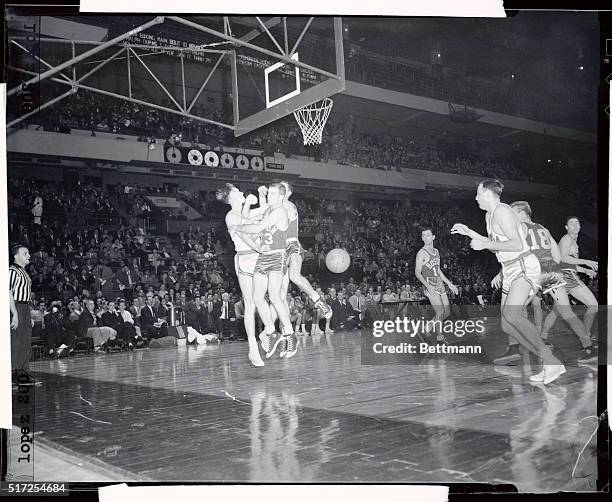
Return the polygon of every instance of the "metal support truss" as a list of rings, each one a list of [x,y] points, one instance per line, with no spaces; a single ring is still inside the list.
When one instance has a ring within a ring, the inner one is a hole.
[[[7,91],[7,96],[13,96],[28,84],[39,84],[46,79],[70,87],[68,91],[39,105],[37,109],[17,117],[6,125],[10,127],[73,94],[80,89],[135,103],[232,130],[238,134],[237,127],[241,119],[238,107],[238,74],[236,48],[247,48],[271,58],[276,62],[286,63],[309,70],[344,85],[344,66],[342,45],[341,18],[334,18],[334,36],[340,39],[340,45],[336,47],[336,74],[292,58],[315,18],[310,17],[291,49],[288,38],[286,17],[270,17],[265,21],[259,17],[254,17],[256,27],[240,38],[234,36],[229,16],[223,17],[223,32],[178,16],[159,16],[106,42],[82,40],[68,40],[40,37],[35,40],[41,44],[71,44],[71,58],[61,63],[54,65],[34,54],[18,41],[27,39],[22,36],[8,36],[9,42],[43,65],[47,69],[40,73],[9,64],[9,69],[32,77]],[[231,75],[233,106],[233,124],[227,124],[191,113],[192,109],[226,56],[229,56],[229,68]],[[180,47],[131,43],[128,39],[141,32],[168,21],[175,22],[211,36],[217,41],[196,47]],[[157,75],[144,61],[145,57],[155,54],[154,50],[165,51],[177,51],[180,58],[180,69],[182,93],[179,103]],[[217,54],[218,58],[193,99],[187,101],[185,78],[185,53],[206,53]],[[125,59],[127,74],[127,96],[82,83],[99,72],[108,62]],[[177,108],[169,108],[156,103],[134,98],[132,82],[135,61],[139,62]],[[258,46],[252,41],[264,34],[274,45],[278,52]],[[119,46],[118,50],[105,59],[94,61],[88,59],[113,46]],[[96,63],[92,69],[77,77],[76,65],[81,62]],[[270,29],[282,23],[282,34],[277,37],[272,34]],[[77,56],[75,46],[79,44],[92,47]]]

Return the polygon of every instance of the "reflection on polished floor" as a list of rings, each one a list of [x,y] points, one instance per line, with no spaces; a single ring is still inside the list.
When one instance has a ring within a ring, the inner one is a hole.
[[[240,343],[105,354],[62,360],[33,362],[32,369],[44,384],[36,389],[36,438],[48,447],[106,467],[106,472],[115,472],[118,479],[314,482],[460,482],[511,483],[521,491],[549,491],[577,489],[571,473],[579,453],[598,420],[582,418],[596,414],[597,368],[568,365],[568,373],[548,387],[530,385],[515,366],[502,375],[491,365],[474,359],[448,360],[438,355],[415,364],[372,366],[361,365],[359,332],[303,337],[304,345],[292,360],[272,359],[262,368],[252,368],[246,357],[246,343]],[[593,443],[584,451],[575,474],[594,480]],[[57,472],[57,480],[71,479],[69,472]]]

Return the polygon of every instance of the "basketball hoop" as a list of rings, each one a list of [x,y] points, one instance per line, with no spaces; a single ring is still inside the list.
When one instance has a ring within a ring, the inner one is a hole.
[[[295,118],[302,131],[304,145],[321,144],[323,130],[334,102],[330,98],[326,98],[322,101],[302,108],[298,110],[294,111]]]

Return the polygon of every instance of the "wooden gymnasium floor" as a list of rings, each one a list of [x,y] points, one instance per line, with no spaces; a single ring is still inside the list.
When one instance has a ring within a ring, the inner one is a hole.
[[[546,388],[533,386],[521,377],[521,366],[511,367],[509,376],[498,372],[493,366],[474,359],[445,360],[444,356],[433,356],[417,364],[374,366],[361,365],[359,331],[306,337],[297,355],[288,361],[275,357],[262,368],[253,368],[246,358],[246,342],[93,355],[59,360],[38,360],[30,367],[43,384],[35,392],[35,443],[62,459],[72,459],[72,466],[92,466],[91,478],[126,480],[195,480],[297,482],[466,482],[511,483],[521,491],[547,491],[594,488],[594,442],[586,449],[575,473],[584,479],[570,477],[578,455],[597,423],[592,418],[579,423],[582,418],[596,414],[597,368],[577,366],[578,343],[569,333],[558,332],[551,337],[565,361],[569,361],[567,374]],[[58,461],[55,480],[71,480],[71,463]],[[44,473],[48,479],[53,468],[47,460]],[[498,346],[503,351],[504,338],[496,334]]]

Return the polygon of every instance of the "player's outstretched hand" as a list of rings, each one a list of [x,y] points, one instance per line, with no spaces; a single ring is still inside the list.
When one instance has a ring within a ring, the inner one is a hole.
[[[495,289],[499,289],[501,285],[501,276],[502,275],[498,274],[492,279],[491,283],[491,287],[492,287]]]
[[[450,284],[448,285],[453,294],[456,295],[458,294],[458,290],[457,286],[453,284]]]
[[[469,227],[468,227],[464,224],[459,223],[455,223],[451,229],[451,234],[458,234],[466,236],[469,236]]]
[[[263,185],[258,187],[258,193],[263,196],[267,195],[267,192],[268,190],[266,186]]]
[[[597,275],[597,271],[592,269],[585,269],[585,273],[591,278],[595,278]]]
[[[258,203],[258,199],[254,194],[250,194],[246,197],[245,202],[245,204],[250,206]]]
[[[591,268],[593,270],[597,272],[598,270],[598,262],[590,260],[587,260],[586,265],[587,266]]]

